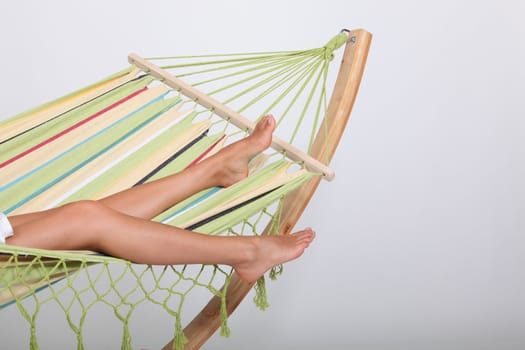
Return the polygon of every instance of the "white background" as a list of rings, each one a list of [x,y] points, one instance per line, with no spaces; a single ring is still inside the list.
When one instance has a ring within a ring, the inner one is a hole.
[[[248,298],[230,319],[232,338],[213,337],[204,349],[525,349],[525,275],[524,162],[525,2],[516,1],[353,1],[269,0],[256,2],[240,1],[133,1],[101,0],[79,1],[1,1],[0,9],[1,120],[17,113],[85,85],[127,66],[126,55],[134,51],[144,56],[311,48],[322,45],[342,28],[365,28],[374,34],[368,64],[348,130],[332,165],[336,171],[336,182],[323,184],[299,224],[314,227],[318,233],[317,241],[300,260],[286,265],[284,278],[269,284],[270,310],[260,313]],[[24,321],[14,322],[14,308],[0,312],[1,349],[26,348]],[[153,314],[140,331],[146,338],[143,347],[157,348],[169,340],[169,334],[150,331],[155,326]],[[64,350],[73,347],[59,342]]]

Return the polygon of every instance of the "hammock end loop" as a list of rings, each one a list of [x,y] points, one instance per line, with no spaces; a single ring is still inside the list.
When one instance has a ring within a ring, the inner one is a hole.
[[[329,61],[333,60],[334,56],[334,51],[338,49],[343,45],[349,40],[349,35],[350,31],[346,29],[342,29],[341,32],[334,37],[323,47],[324,49],[324,58]]]

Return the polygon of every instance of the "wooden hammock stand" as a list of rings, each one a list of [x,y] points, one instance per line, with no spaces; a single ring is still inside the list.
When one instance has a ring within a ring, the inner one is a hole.
[[[308,158],[313,158],[311,169],[319,170],[329,179],[334,176],[332,171],[324,166],[320,166],[318,162],[332,159],[348,120],[356,97],[363,73],[372,37],[371,33],[361,29],[348,31],[348,37],[337,79],[331,96],[326,115],[315,139]],[[220,315],[221,301],[219,297],[213,297],[202,310],[186,327],[184,331],[188,340],[185,349],[199,349],[216,331],[220,327],[221,321]],[[315,177],[285,197],[278,231],[284,234],[289,234],[299,219],[320,182],[321,177]],[[255,283],[247,283],[234,274],[228,286],[226,298],[226,305],[228,316],[233,312],[252,288]],[[140,65],[140,58],[135,55],[130,55],[130,62]],[[198,95],[200,102],[211,103],[209,97]],[[250,125],[239,119],[239,126],[250,129]],[[167,350],[172,349],[173,340],[162,349]],[[282,149],[282,145],[277,144],[275,148]],[[236,114],[227,109],[230,116]],[[164,81],[169,85],[169,80]],[[141,67],[145,70],[149,67]],[[154,71],[150,69],[150,73]]]

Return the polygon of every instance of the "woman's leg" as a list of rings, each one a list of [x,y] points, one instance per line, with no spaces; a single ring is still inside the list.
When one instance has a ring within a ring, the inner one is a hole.
[[[260,121],[252,134],[245,138],[228,146],[213,156],[177,174],[132,188],[100,200],[103,204],[123,213],[141,218],[151,219],[173,205],[202,190],[217,186],[227,187],[247,177],[249,160],[269,147],[272,139],[272,134],[275,126],[275,122],[272,116],[267,116]]]
[[[292,235],[253,237],[225,237],[204,235],[124,214],[96,201],[81,201],[47,211],[47,215],[21,224],[13,223],[15,235],[7,239],[7,244],[49,249],[87,249],[99,251],[139,263],[156,264],[224,264],[232,266],[243,280],[255,281],[266,271],[274,266],[299,257],[314,238],[314,232],[308,229]]]
[[[8,244],[46,249],[79,250],[87,249],[94,250],[140,263],[157,264],[190,264],[195,263],[231,265],[241,277],[252,282],[271,267],[299,257],[314,238],[313,230],[305,230],[293,235],[254,237],[221,237],[204,235],[157,223],[148,220],[169,206],[200,190],[214,186],[228,186],[247,176],[247,164],[249,159],[269,146],[275,122],[271,116],[259,122],[252,135],[227,147],[216,155],[187,170],[160,180],[130,189],[98,201],[82,201],[41,212],[10,217],[16,235],[7,239]]]
[[[267,116],[260,121],[251,135],[228,146],[213,156],[179,173],[125,190],[100,200],[105,205],[122,213],[144,219],[150,219],[156,216],[168,208],[193,194],[205,189],[217,186],[226,187],[242,179],[247,176],[249,160],[257,154],[269,147],[276,122],[272,116]],[[39,219],[46,215],[47,210],[43,212],[32,213],[13,216],[9,218],[13,226]]]

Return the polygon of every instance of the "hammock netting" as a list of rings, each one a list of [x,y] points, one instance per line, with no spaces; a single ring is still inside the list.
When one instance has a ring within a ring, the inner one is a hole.
[[[0,211],[12,215],[46,209],[81,199],[96,199],[182,170],[217,152],[221,147],[246,136],[249,130],[240,128],[227,118],[219,117],[215,108],[204,106],[197,99],[132,66],[90,86],[4,121],[0,122]],[[232,270],[225,266],[198,265],[176,266],[146,266],[91,252],[50,251],[1,245],[0,250],[0,303],[2,308],[16,307],[30,327],[29,348],[38,349],[38,315],[51,304],[63,311],[64,318],[76,338],[78,350],[86,347],[83,330],[89,311],[108,308],[122,326],[122,349],[133,348],[129,324],[135,310],[145,302],[157,305],[173,318],[174,348],[183,349],[185,341],[182,325],[183,307],[191,291],[204,290],[220,298],[223,305]],[[329,66],[335,51],[348,40],[347,33],[340,33],[321,48],[307,50],[226,55],[183,56],[148,58],[151,62],[255,122],[268,113],[274,114],[277,120],[276,135],[307,153],[327,109],[327,85],[332,84]],[[156,221],[212,235],[247,235],[276,234],[283,198],[306,181],[320,174],[305,168],[303,162],[289,159],[285,151],[271,149],[250,162],[250,177],[228,188],[214,188],[195,194],[156,217]],[[267,305],[263,277],[256,285],[255,303],[263,310]],[[221,335],[229,335],[226,311],[221,307]],[[279,267],[270,272],[272,279],[282,271]]]

